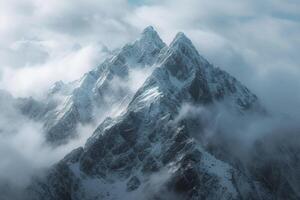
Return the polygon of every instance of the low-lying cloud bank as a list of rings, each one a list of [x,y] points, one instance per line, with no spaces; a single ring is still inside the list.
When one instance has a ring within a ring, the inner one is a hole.
[[[240,114],[231,110],[224,103],[218,103],[207,107],[197,106],[189,104],[184,104],[181,109],[178,116],[174,121],[176,123],[180,123],[181,120],[190,119],[193,124],[191,131],[194,137],[200,141],[205,147],[220,158],[228,161],[237,159],[247,165],[251,162],[253,162],[253,158],[260,147],[261,153],[261,158],[264,158],[267,163],[270,156],[277,161],[285,162],[288,161],[280,156],[284,156],[290,157],[293,155],[280,150],[282,148],[287,150],[290,149],[296,150],[300,143],[299,135],[300,127],[299,119],[284,115],[280,115],[267,113],[248,113]],[[222,156],[230,156],[225,158]]]
[[[82,47],[78,46],[77,48],[57,53],[60,55],[54,55],[49,57],[46,62],[31,65],[27,63],[24,67],[14,68],[9,66],[5,66],[0,69],[1,75],[0,82],[1,88],[9,91],[16,96],[28,97],[29,96],[40,97],[47,92],[47,91],[53,83],[59,80],[69,82],[81,77],[85,73],[93,68],[107,57],[109,53],[103,46],[99,45],[89,45],[91,46]]]
[[[7,103],[5,104],[11,109],[7,110],[3,109],[0,115],[0,119],[5,119],[5,121],[1,120],[0,145],[0,154],[1,158],[0,169],[0,184],[6,183],[6,182],[21,188],[26,186],[30,182],[31,176],[41,170],[50,166],[62,158],[73,149],[83,145],[94,129],[92,126],[78,126],[78,131],[80,135],[66,144],[55,148],[46,142],[42,123],[31,120],[20,114],[18,110]]]
[[[9,191],[11,189],[17,192],[4,192],[0,197],[9,199],[20,198],[17,196],[10,196],[16,194],[22,196],[21,192],[27,187],[33,177],[37,175],[57,162],[74,149],[84,145],[87,139],[101,122],[107,117],[113,117],[119,114],[125,110],[131,98],[137,90],[144,82],[154,68],[149,68],[144,70],[136,68],[130,70],[129,77],[125,80],[115,78],[110,84],[113,89],[112,94],[114,91],[125,90],[128,94],[128,98],[120,103],[115,105],[111,110],[94,110],[94,121],[89,124],[83,125],[79,124],[76,131],[78,134],[75,138],[70,140],[65,144],[58,146],[53,146],[46,141],[46,134],[43,126],[43,122],[35,121],[24,116],[16,106],[13,97],[8,92],[0,91],[0,107],[2,111],[0,114],[0,155],[1,159],[0,166],[0,191],[3,190]],[[110,96],[108,95],[106,100],[109,102],[115,102],[114,95]]]
[[[200,118],[203,125],[202,132],[195,132],[195,136],[207,144],[220,142],[220,132],[223,140],[233,143],[231,153],[241,158],[249,158],[249,153],[259,140],[282,141],[286,144],[295,146],[300,144],[298,137],[300,120],[300,57],[298,56],[300,44],[300,18],[299,14],[300,2],[291,0],[284,1],[268,0],[262,1],[254,0],[238,1],[231,0],[222,2],[199,0],[182,1],[176,0],[149,0],[140,2],[121,0],[77,0],[72,2],[56,0],[50,1],[32,0],[22,1],[14,0],[8,1],[0,0],[0,88],[8,90],[15,96],[42,96],[55,81],[62,80],[66,82],[80,78],[83,74],[99,64],[111,52],[107,49],[114,49],[135,38],[145,26],[152,25],[156,28],[166,42],[170,42],[177,31],[183,31],[190,37],[201,54],[214,64],[231,73],[252,90],[260,99],[271,115],[262,117],[254,115],[237,116],[229,112],[222,106],[206,109],[189,105],[183,106],[179,117]],[[41,123],[32,121],[19,114],[13,106],[5,101],[0,103],[0,119],[0,180],[6,180],[22,188],[27,184],[33,173],[56,162],[72,149],[83,144],[95,126],[78,127],[80,136],[66,145],[56,148],[46,145]],[[145,73],[137,71],[135,76],[142,82],[145,78]],[[133,81],[128,87],[134,92],[139,84]],[[270,155],[274,149],[269,141]],[[120,87],[118,80],[115,87]]]

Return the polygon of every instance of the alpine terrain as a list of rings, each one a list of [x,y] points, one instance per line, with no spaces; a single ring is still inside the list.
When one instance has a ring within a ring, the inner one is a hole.
[[[176,199],[227,200],[300,199],[299,147],[281,145],[277,152],[284,159],[280,160],[269,156],[264,147],[271,141],[267,139],[255,144],[247,161],[232,152],[231,146],[236,144],[223,137],[222,130],[210,137],[206,125],[219,116],[220,107],[237,116],[258,115],[263,116],[268,114],[256,96],[230,74],[214,66],[199,54],[189,38],[183,33],[178,33],[170,44],[166,45],[152,27],[147,27],[137,40],[112,53],[104,62],[83,76],[80,80],[69,83],[57,82],[49,91],[42,102],[32,99],[19,99],[16,103],[24,115],[43,122],[47,140],[54,145],[61,145],[76,136],[76,127],[80,124],[100,123],[84,146],[75,149],[41,175],[35,176],[26,191],[27,199],[38,200],[143,200],[154,199],[161,200]],[[132,73],[136,71],[152,72],[141,85],[136,82],[138,88],[132,87]],[[208,120],[201,118],[205,114],[211,116]]]

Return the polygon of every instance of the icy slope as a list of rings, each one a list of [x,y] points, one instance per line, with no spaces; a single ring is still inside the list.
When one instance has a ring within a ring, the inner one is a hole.
[[[95,131],[86,144],[84,148],[77,148],[56,165],[51,168],[45,177],[37,180],[30,187],[31,194],[33,199],[146,199],[211,199],[260,199],[261,190],[257,191],[258,185],[242,172],[223,161],[219,160],[205,150],[198,140],[194,138],[189,126],[191,122],[186,118],[176,121],[181,108],[184,103],[206,106],[225,99],[227,104],[239,112],[246,112],[258,106],[257,98],[245,87],[228,74],[210,65],[205,59],[200,56],[191,42],[183,33],[179,33],[171,44],[160,53],[155,64],[156,68],[140,89],[136,92],[128,106],[126,112],[115,118],[107,118]]]
[[[60,144],[65,142],[70,138],[76,136],[76,129],[79,124],[96,123],[112,112],[113,108],[116,110],[120,109],[126,105],[134,93],[128,82],[131,77],[131,72],[137,69],[148,68],[153,65],[160,51],[165,45],[152,27],[147,27],[142,33],[140,37],[135,41],[126,45],[121,49],[93,70],[87,73],[79,80],[66,84],[60,81],[56,83],[49,91],[47,96],[44,101],[44,106],[37,106],[41,103],[25,99],[20,105],[22,111],[26,115],[32,118],[42,120],[45,124],[46,136],[48,141],[54,144]]]

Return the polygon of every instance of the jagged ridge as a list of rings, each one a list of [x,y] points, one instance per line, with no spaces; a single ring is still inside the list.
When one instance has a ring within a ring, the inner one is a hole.
[[[232,77],[221,70],[214,67],[201,57],[191,42],[183,33],[178,33],[170,45],[162,50],[160,54],[156,53],[157,59],[152,64],[158,66],[140,89],[136,92],[128,106],[127,111],[122,115],[114,119],[107,118],[95,131],[84,147],[73,151],[49,171],[46,180],[37,181],[30,187],[35,199],[121,199],[125,198],[132,199],[151,199],[155,198],[162,199],[171,199],[175,196],[182,199],[258,199],[261,194],[253,186],[259,187],[244,174],[226,163],[217,159],[206,151],[196,139],[191,134],[189,124],[185,119],[175,122],[176,118],[183,103],[206,105],[226,99],[232,108],[241,112],[256,108],[259,104],[256,96]],[[158,36],[150,26],[141,35],[146,36]],[[112,65],[118,69],[122,69],[124,64],[119,57],[110,59],[117,63],[121,62],[121,65]],[[149,64],[149,59],[144,56],[149,54],[143,53],[142,59],[136,62]],[[155,177],[163,173],[164,177],[159,182],[155,182]],[[150,48],[150,53],[153,57],[153,46],[147,42],[146,49]],[[127,45],[123,49],[133,49]],[[159,183],[159,188],[154,186]],[[165,46],[161,44],[160,49]]]

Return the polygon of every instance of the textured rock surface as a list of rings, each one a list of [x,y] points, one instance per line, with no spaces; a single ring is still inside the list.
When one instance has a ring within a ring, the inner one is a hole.
[[[78,120],[88,121],[89,117],[80,114],[81,105],[88,108],[90,103],[84,104],[91,99],[102,102],[101,96],[91,97],[90,93],[95,87],[83,87],[85,81],[95,83],[101,88],[110,76],[104,76],[99,80],[94,73],[112,73],[116,76],[124,76],[130,66],[140,62],[144,68],[148,65],[156,65],[153,72],[133,96],[125,112],[114,118],[108,118],[101,123],[88,140],[83,148],[79,148],[73,151],[57,164],[49,169],[45,176],[36,178],[28,189],[31,199],[40,200],[68,199],[72,200],[113,199],[205,199],[209,200],[220,199],[228,200],[249,199],[295,199],[299,197],[297,190],[282,186],[284,181],[273,181],[282,187],[281,192],[277,193],[278,186],[267,187],[266,182],[267,174],[261,171],[264,167],[253,167],[245,168],[237,164],[238,160],[223,152],[223,156],[217,158],[212,151],[206,149],[201,140],[195,138],[193,133],[196,128],[201,132],[201,126],[185,116],[179,117],[181,107],[187,103],[192,105],[211,106],[218,102],[224,103],[229,109],[240,114],[263,111],[256,96],[234,78],[225,72],[213,66],[200,56],[191,42],[183,33],[179,33],[168,47],[163,44],[151,26],[142,33],[142,39],[136,42],[131,46],[126,45],[117,56],[111,58],[94,71],[85,76],[78,92],[81,99],[89,100],[77,103],[74,109],[74,99],[69,109],[63,113],[76,112],[70,116],[80,116]],[[130,62],[123,61],[131,57]],[[213,147],[222,149],[222,145]],[[273,166],[267,165],[266,170]],[[66,124],[73,123],[73,119]],[[253,169],[252,173],[248,169]]]
[[[165,45],[151,26],[144,30],[139,39],[125,46],[107,59],[101,64],[93,70],[87,73],[79,80],[66,84],[61,81],[54,84],[43,101],[46,103],[41,103],[31,98],[20,100],[19,105],[24,114],[34,119],[43,121],[48,141],[54,144],[60,144],[66,142],[71,138],[76,136],[76,129],[79,124],[84,124],[94,122],[104,117],[113,110],[118,110],[118,106],[123,106],[127,104],[132,96],[134,91],[130,90],[127,83],[131,69],[142,68],[149,68],[155,61],[160,51]]]

